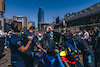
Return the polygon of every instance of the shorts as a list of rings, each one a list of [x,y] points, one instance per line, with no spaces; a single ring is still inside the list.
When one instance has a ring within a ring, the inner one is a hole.
[[[12,61],[12,67],[25,67],[25,65],[24,61]]]

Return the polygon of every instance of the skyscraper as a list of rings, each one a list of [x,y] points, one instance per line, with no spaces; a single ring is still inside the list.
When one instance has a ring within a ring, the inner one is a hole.
[[[56,24],[59,23],[60,19],[59,15],[56,19]]]
[[[44,8],[42,7],[39,8],[38,17],[38,24],[40,22],[44,22]]]

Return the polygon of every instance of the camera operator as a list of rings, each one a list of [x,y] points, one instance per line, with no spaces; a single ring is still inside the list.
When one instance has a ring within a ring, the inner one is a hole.
[[[25,64],[24,57],[24,53],[29,47],[32,42],[33,38],[30,36],[28,36],[29,41],[28,42],[26,46],[24,46],[21,42],[20,38],[18,34],[18,24],[16,23],[11,25],[12,31],[13,32],[11,36],[10,44],[11,52],[11,62],[13,67],[26,67]]]

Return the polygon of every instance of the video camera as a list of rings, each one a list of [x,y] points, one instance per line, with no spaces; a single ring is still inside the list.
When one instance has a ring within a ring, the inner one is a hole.
[[[34,40],[35,36],[35,35],[31,33],[27,33],[24,31],[22,31],[21,34],[22,37],[23,35],[23,38],[28,38],[28,36],[32,36]]]

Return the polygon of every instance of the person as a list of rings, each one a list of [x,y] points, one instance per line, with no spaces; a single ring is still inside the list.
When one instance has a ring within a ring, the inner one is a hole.
[[[31,44],[30,43],[29,49],[27,49],[25,53],[26,54],[25,58],[26,57],[25,61],[26,63],[26,67],[38,67],[40,63],[39,60],[39,58],[35,55],[33,55],[37,52],[37,48],[36,47],[40,48],[43,52],[47,53],[47,51],[42,48],[36,38],[34,34],[32,33],[35,31],[33,26],[31,26],[29,30],[29,32],[25,33],[25,35],[23,36],[26,36],[26,34],[32,35],[34,37]],[[28,39],[24,37],[23,40],[22,42],[25,46],[28,41]]]
[[[2,26],[0,26],[0,56],[4,51],[3,52],[4,47],[5,39],[5,34],[2,30]]]
[[[25,63],[24,59],[25,57],[24,58],[24,53],[29,47],[32,42],[33,39],[32,36],[27,36],[29,40],[26,46],[23,45],[20,39],[20,36],[18,34],[18,24],[16,23],[14,24],[12,24],[11,27],[13,32],[11,36],[10,42],[11,56],[11,63],[13,67],[25,67]]]
[[[59,29],[55,30],[54,31],[54,36],[53,36],[55,43],[57,47],[60,46],[61,42],[60,44],[60,36],[61,34]]]
[[[93,39],[92,37],[93,41],[92,39],[93,45],[93,47],[92,47],[95,52],[95,67],[100,67],[100,58],[99,60],[100,54],[99,55],[100,51],[100,41],[99,43],[100,40],[99,31],[97,27],[95,27],[94,30]]]
[[[84,30],[84,36],[83,36],[85,40],[88,40],[89,34],[86,30],[85,28]]]
[[[35,34],[37,41],[38,39],[38,33],[40,32],[36,31],[35,30]]]
[[[90,48],[88,43],[85,39],[78,35],[75,35],[75,38],[74,36],[78,49],[80,49],[83,55],[83,59],[84,67],[95,67],[95,56],[93,50]]]
[[[97,36],[98,36],[99,32],[98,28],[96,26],[94,29],[94,35]]]
[[[0,37],[3,41],[2,43],[4,43],[5,47],[4,48],[6,49],[8,47],[6,46],[6,33],[5,33],[2,31],[2,26],[0,26]],[[5,41],[5,42],[4,41]]]
[[[10,44],[9,41],[11,39],[12,31],[10,30],[6,36],[5,43],[7,47],[8,48]]]
[[[63,42],[64,42],[70,39],[69,32],[67,32],[66,28],[63,28],[62,33],[62,38]]]
[[[81,30],[78,34],[79,36],[83,37],[83,32]]]
[[[99,32],[98,28],[96,27],[94,27],[94,31],[92,40],[93,44],[93,47],[91,48],[95,49],[95,46],[96,42]]]
[[[55,42],[53,37],[54,35],[52,27],[47,27],[46,31],[48,32],[43,36],[43,37],[41,41],[41,43],[43,46],[47,46],[46,44],[48,44],[48,49],[49,50],[53,51],[55,48]],[[45,44],[44,43],[45,39],[47,43]]]
[[[40,31],[38,35],[38,40],[40,43],[41,46],[41,41],[43,37],[42,31]]]
[[[0,26],[0,37],[2,37],[4,35],[6,34],[2,31],[2,26]]]

